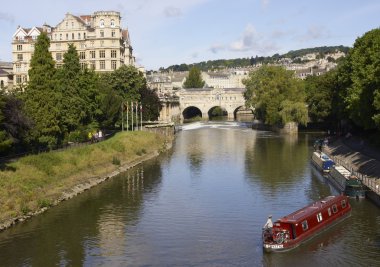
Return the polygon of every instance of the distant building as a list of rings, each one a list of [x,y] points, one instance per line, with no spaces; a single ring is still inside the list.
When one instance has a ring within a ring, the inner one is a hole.
[[[24,28],[19,26],[13,36],[12,46],[14,81],[15,84],[23,83],[29,81],[28,72],[31,58],[34,51],[34,46],[37,38],[42,31],[47,32],[50,39],[50,50],[58,68],[63,64],[63,56],[71,43],[75,45],[79,55],[81,67],[93,69],[98,72],[107,72],[112,71],[118,68],[122,65],[135,65],[135,60],[128,30],[121,28],[121,17],[119,12],[111,11],[99,11],[89,15],[85,15],[77,16],[67,13],[62,21],[57,26],[53,27],[45,24],[41,27]]]
[[[13,70],[12,63],[10,62],[0,62],[0,89],[11,89],[13,85]]]

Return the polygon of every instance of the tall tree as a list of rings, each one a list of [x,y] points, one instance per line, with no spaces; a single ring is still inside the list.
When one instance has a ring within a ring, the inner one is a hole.
[[[59,123],[62,134],[61,138],[65,138],[69,132],[77,130],[84,122],[84,121],[88,116],[88,112],[86,104],[81,95],[81,91],[86,88],[81,89],[79,85],[80,78],[82,75],[79,58],[76,48],[73,44],[69,44],[68,49],[63,58],[63,64],[61,68],[57,70],[55,91],[60,101],[57,103],[60,113]]]
[[[157,120],[160,114],[160,111],[162,108],[159,98],[156,92],[156,91],[150,89],[146,87],[144,87],[139,90],[139,92],[141,96],[141,101],[143,110],[142,115],[143,113],[143,120],[150,120],[152,121]]]
[[[59,97],[54,90],[55,80],[54,81],[55,74],[54,61],[49,50],[50,42],[49,38],[45,32],[42,32],[38,37],[35,46],[34,53],[31,60],[29,72],[29,77],[30,79],[25,94],[22,94],[22,99],[24,100],[26,113],[30,116],[34,124],[33,128],[29,133],[27,139],[29,142],[37,146],[42,146],[51,148],[57,145],[59,141],[59,137],[62,133],[59,124],[59,120],[60,112],[57,104],[59,101]]]
[[[294,76],[294,72],[285,70],[283,67],[263,65],[259,70],[250,73],[248,78],[243,81],[243,82],[247,89],[244,95],[246,100],[246,105],[256,108],[254,109],[259,118],[269,125],[282,124],[289,122],[295,122],[303,124],[307,123],[308,116],[305,98],[305,94],[303,81],[298,79]]]
[[[200,69],[196,67],[192,67],[189,72],[189,74],[184,83],[184,88],[203,88],[205,84],[206,83],[202,80],[201,73]]]
[[[368,32],[356,40],[354,46],[350,51],[345,62],[345,68],[342,68],[340,75],[344,77],[348,85],[348,89],[345,98],[345,102],[350,119],[357,125],[365,129],[372,129],[376,128],[380,129],[380,107],[379,103],[380,85],[380,28]]]

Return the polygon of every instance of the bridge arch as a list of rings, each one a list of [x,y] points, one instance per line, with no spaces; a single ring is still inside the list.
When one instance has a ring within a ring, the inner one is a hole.
[[[211,119],[212,117],[227,116],[228,116],[228,112],[225,107],[219,106],[214,106],[210,108],[209,109],[207,113],[208,114],[208,118]]]
[[[202,110],[195,106],[188,106],[182,111],[182,115],[183,119],[190,119],[198,116],[201,117],[202,117]]]

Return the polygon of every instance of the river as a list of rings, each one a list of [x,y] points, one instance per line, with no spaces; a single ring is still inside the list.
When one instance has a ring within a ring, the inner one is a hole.
[[[353,208],[351,217],[290,252],[263,254],[261,243],[261,229],[270,213],[275,219],[283,216],[325,196],[336,193],[312,167],[309,160],[315,135],[301,133],[297,136],[281,136],[274,133],[251,130],[245,123],[231,122],[198,123],[185,126],[178,134],[172,149],[155,159],[146,162],[92,189],[49,210],[43,214],[0,233],[0,266],[309,266],[380,266],[380,209],[367,200],[350,200]]]

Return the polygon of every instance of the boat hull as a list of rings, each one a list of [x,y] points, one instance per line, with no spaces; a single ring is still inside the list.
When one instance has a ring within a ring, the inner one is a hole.
[[[274,223],[272,228],[263,229],[263,248],[265,252],[279,252],[291,250],[311,239],[350,216],[351,212],[351,208],[348,197],[344,195],[339,195],[337,196],[330,196],[318,201],[279,219]]]
[[[294,249],[298,247],[299,246],[304,244],[323,233],[327,231],[347,218],[351,216],[351,212],[349,212],[344,215],[332,223],[313,234],[304,238],[299,240],[295,240],[294,242],[289,242],[285,244],[263,244],[263,250],[268,253],[277,252],[286,252]]]

